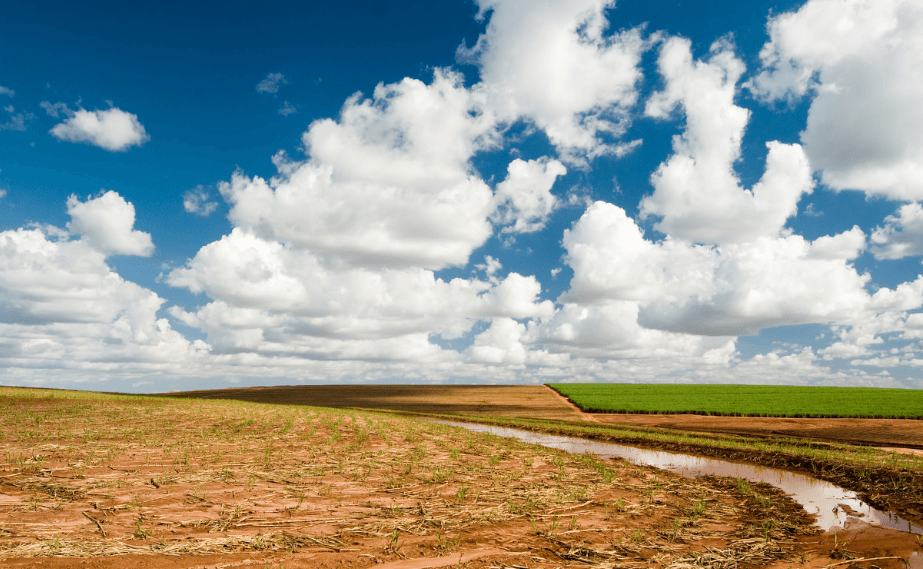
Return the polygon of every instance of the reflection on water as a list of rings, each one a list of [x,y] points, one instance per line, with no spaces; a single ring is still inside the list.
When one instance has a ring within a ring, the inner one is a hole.
[[[881,526],[916,534],[923,534],[923,529],[891,513],[878,510],[858,499],[855,493],[830,483],[804,475],[778,469],[668,452],[647,450],[629,446],[485,425],[438,421],[443,424],[520,440],[573,453],[591,453],[604,458],[623,458],[633,463],[653,466],[691,478],[707,475],[742,478],[752,482],[766,482],[783,490],[810,513],[816,515],[818,526],[824,530],[845,528],[848,520],[860,520],[871,525]]]

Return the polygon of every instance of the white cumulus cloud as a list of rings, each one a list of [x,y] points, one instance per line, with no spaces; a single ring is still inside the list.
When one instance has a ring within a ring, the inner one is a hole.
[[[768,26],[770,39],[760,53],[764,70],[748,84],[754,93],[768,100],[797,98],[808,93],[813,95],[802,142],[814,169],[822,171],[822,181],[835,190],[859,190],[900,200],[923,200],[923,72],[923,5],[914,0],[811,0],[797,10],[771,17]]]
[[[525,338],[529,343],[539,345],[551,353],[565,353],[580,357],[608,359],[647,360],[674,360],[669,366],[685,360],[686,364],[701,363],[703,358],[713,361],[718,353],[726,354],[720,358],[725,364],[734,346],[734,339],[730,337],[712,337],[653,329],[639,324],[640,303],[629,301],[610,301],[588,306],[566,301],[552,318],[543,320],[532,327]]]
[[[597,201],[565,235],[566,261],[575,270],[570,289],[559,299],[589,309],[619,301],[638,303],[637,323],[647,328],[697,335],[733,336],[751,334],[768,327],[810,323],[856,325],[884,313],[911,310],[923,305],[923,279],[891,289],[883,288],[872,294],[865,290],[871,276],[859,273],[851,263],[865,247],[865,234],[858,228],[810,242],[797,234],[707,247],[669,238],[656,242],[645,239],[639,227],[617,206]]]
[[[70,112],[68,119],[52,128],[49,132],[58,139],[64,141],[90,144],[111,151],[124,151],[133,146],[140,146],[149,140],[149,136],[135,114],[129,113],[113,107],[109,109],[100,111],[89,111],[82,109]]]
[[[281,351],[331,358],[346,349],[375,346],[376,358],[399,359],[410,357],[403,348],[389,353],[398,337],[426,338],[432,332],[451,339],[462,335],[479,319],[503,318],[527,318],[552,314],[552,303],[538,300],[541,288],[536,279],[513,273],[495,282],[461,279],[441,280],[428,270],[419,268],[375,269],[345,266],[325,260],[310,252],[261,238],[238,228],[220,240],[204,247],[185,267],[175,269],[166,277],[169,284],[208,294],[215,301],[192,313],[176,309],[171,313],[184,322],[204,329],[215,346],[227,350],[246,348],[270,354]],[[415,354],[419,343],[415,341],[406,346]],[[427,353],[441,353],[434,345]]]
[[[547,0],[479,0],[480,15],[490,14],[486,31],[472,48],[460,47],[460,59],[476,61],[480,67],[482,82],[480,86],[488,95],[491,107],[501,120],[514,121],[525,118],[533,122],[546,133],[561,154],[562,159],[579,163],[602,154],[614,154],[626,148],[613,140],[623,134],[628,122],[628,112],[637,100],[636,86],[642,76],[638,66],[646,46],[638,29],[607,34],[608,22],[603,11],[615,3],[611,0],[582,0],[566,2]]]
[[[494,123],[479,111],[479,99],[463,87],[458,76],[437,71],[430,86],[412,78],[393,85],[378,85],[371,100],[353,97],[345,103],[338,122],[328,119],[315,121],[303,137],[310,159],[296,163],[279,154],[275,160],[280,174],[270,180],[238,174],[219,188],[232,207],[229,217],[237,227],[323,254],[334,255],[353,264],[376,266],[421,266],[434,269],[467,263],[470,253],[490,236],[493,230],[488,218],[494,207],[493,193],[486,183],[472,172],[467,162],[476,150],[492,145]]]
[[[567,173],[565,167],[558,160],[543,159],[524,161],[518,158],[509,164],[507,178],[496,187],[497,209],[491,217],[494,222],[506,226],[501,231],[512,233],[528,233],[542,230],[557,204],[557,200],[550,190],[557,178]]]
[[[923,256],[923,206],[917,202],[901,205],[896,215],[888,216],[885,220],[885,224],[877,228],[871,235],[872,253],[878,259],[898,259],[910,256]]]
[[[122,278],[105,264],[105,255],[85,240],[67,240],[65,232],[50,227],[42,229],[17,229],[0,232],[0,366],[8,377],[33,378],[26,370],[40,370],[36,376],[43,378],[60,374],[69,381],[91,378],[95,380],[114,371],[119,378],[168,372],[180,373],[194,362],[201,362],[207,355],[207,346],[201,342],[189,342],[170,327],[166,319],[158,318],[157,313],[164,302],[157,294]]]
[[[641,201],[641,214],[662,217],[656,228],[674,237],[702,243],[726,243],[778,235],[789,217],[796,213],[799,197],[812,191],[811,169],[801,146],[770,142],[763,178],[750,191],[741,187],[733,166],[740,156],[741,139],[749,117],[749,111],[734,104],[737,83],[744,70],[743,64],[734,54],[730,46],[721,42],[713,44],[708,61],[693,61],[689,39],[671,38],[662,47],[658,63],[667,85],[665,90],[654,94],[647,103],[646,115],[659,118],[667,117],[677,105],[681,106],[686,118],[686,131],[672,141],[674,153],[650,178],[655,192]]]
[[[155,250],[150,234],[133,229],[135,218],[135,207],[114,191],[108,191],[97,197],[82,202],[72,194],[67,201],[67,210],[72,219],[67,225],[68,230],[82,236],[92,247],[105,254],[148,256]]]

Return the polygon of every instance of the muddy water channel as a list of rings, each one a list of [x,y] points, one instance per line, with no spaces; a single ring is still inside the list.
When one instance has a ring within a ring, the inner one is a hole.
[[[437,421],[443,424],[510,438],[578,454],[589,453],[605,458],[622,458],[636,464],[648,465],[692,478],[705,475],[742,478],[752,482],[764,482],[780,488],[817,518],[816,525],[825,531],[843,529],[858,522],[923,535],[923,528],[893,514],[875,509],[858,498],[854,492],[809,476],[783,470],[690,455],[650,450],[629,446],[494,426],[443,421]],[[923,568],[923,559],[918,559],[919,566]]]

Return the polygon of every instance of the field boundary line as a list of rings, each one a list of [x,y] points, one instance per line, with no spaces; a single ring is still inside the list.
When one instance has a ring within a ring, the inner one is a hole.
[[[556,397],[575,412],[582,420],[589,422],[599,422],[598,419],[590,414],[583,411],[566,397],[561,394],[556,390],[546,383],[544,387],[551,391],[554,395]]]

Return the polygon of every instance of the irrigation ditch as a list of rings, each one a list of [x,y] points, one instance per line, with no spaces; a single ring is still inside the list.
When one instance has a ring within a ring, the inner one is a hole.
[[[691,478],[706,476],[728,477],[776,486],[805,508],[807,512],[815,517],[817,526],[822,530],[844,529],[854,520],[923,536],[923,526],[915,524],[890,511],[881,511],[864,502],[852,491],[813,477],[776,468],[746,464],[685,454],[656,451],[629,446],[501,427],[445,421],[438,421],[443,424],[491,434],[579,454],[590,453],[604,459],[623,458],[635,464],[652,466]]]
[[[664,429],[593,423],[588,425],[564,421],[473,417],[407,413],[398,414],[427,416],[433,419],[516,429],[533,433],[571,437],[677,454],[691,455],[735,463],[743,463],[801,474],[830,483],[855,493],[857,499],[880,511],[889,512],[923,528],[923,459],[914,455],[904,455],[894,452],[887,455],[875,448],[797,439],[762,439],[747,436],[703,433],[681,434]]]

